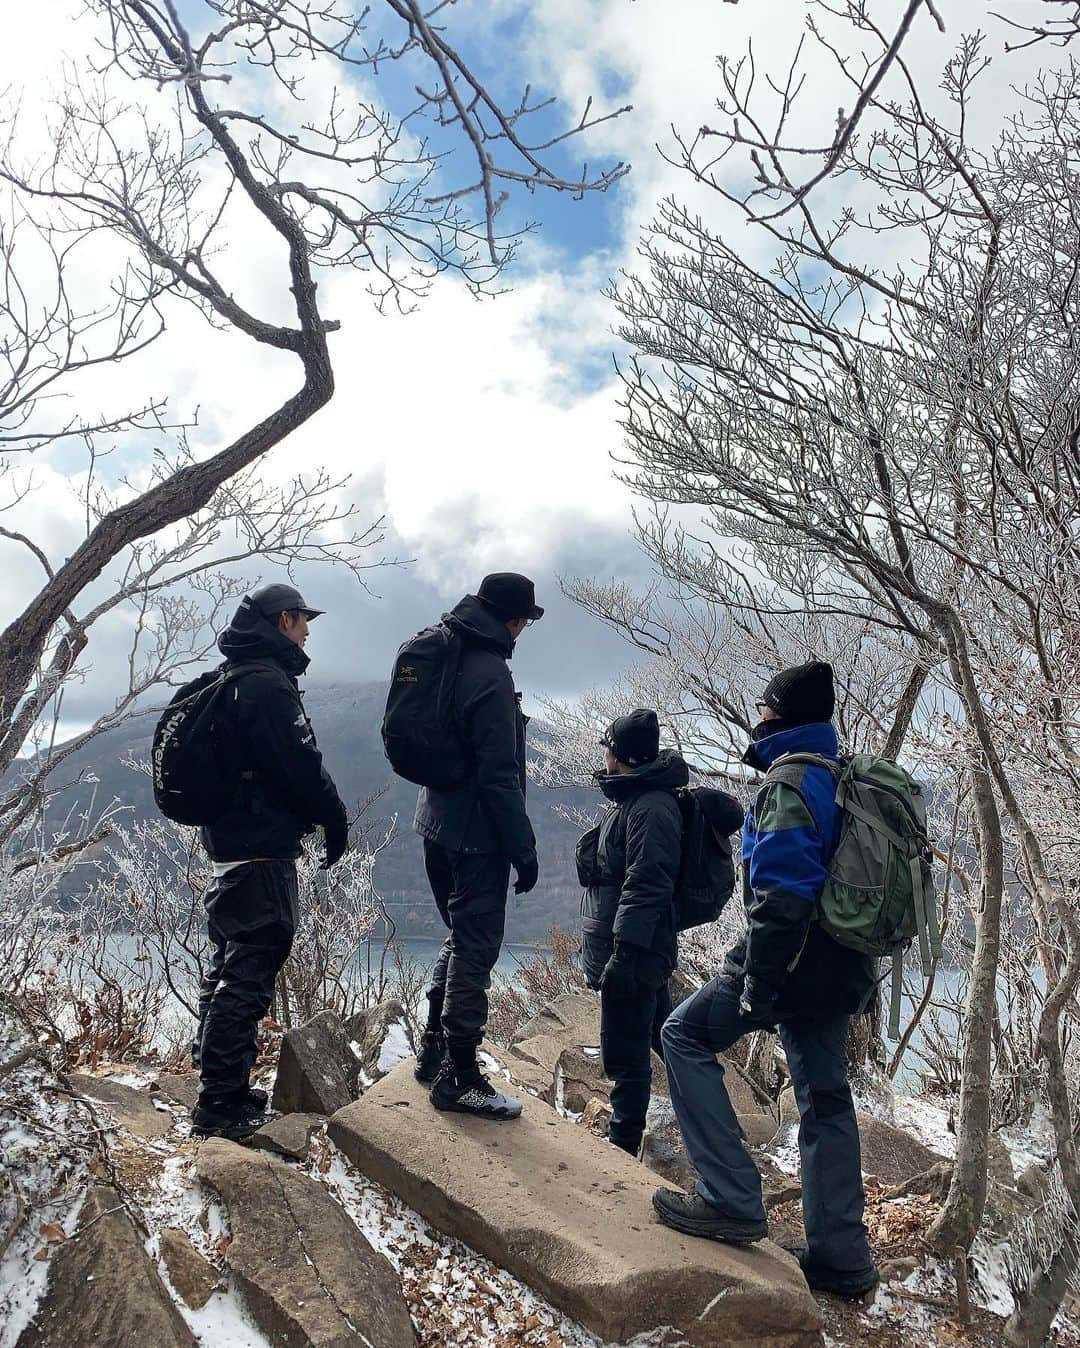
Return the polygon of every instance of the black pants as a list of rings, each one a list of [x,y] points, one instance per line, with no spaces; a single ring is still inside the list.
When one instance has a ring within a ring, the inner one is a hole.
[[[198,1034],[201,1082],[200,1102],[226,1108],[244,1098],[257,1054],[257,1030],[271,1003],[276,977],[291,950],[298,914],[298,891],[295,861],[271,860],[246,863],[213,880],[204,896],[212,956],[200,988]]]
[[[610,1098],[613,1113],[607,1133],[611,1141],[629,1152],[636,1153],[642,1139],[650,1097],[652,1071],[651,1052],[655,1050],[662,1057],[661,1029],[672,1008],[667,982],[667,964],[657,956],[643,953],[635,959],[639,992],[635,997],[618,997],[601,990],[601,1059],[604,1072],[613,1082]]]
[[[429,840],[424,840],[425,864],[435,903],[449,932],[434,966],[429,994],[429,1025],[441,1024],[452,1059],[461,1065],[471,1061],[483,1037],[488,1015],[487,993],[503,940],[510,862],[498,854],[453,852]]]

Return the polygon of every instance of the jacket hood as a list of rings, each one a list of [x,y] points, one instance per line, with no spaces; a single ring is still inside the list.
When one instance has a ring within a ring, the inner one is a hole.
[[[609,799],[618,803],[649,790],[674,790],[689,784],[689,770],[681,755],[675,750],[667,749],[660,751],[656,759],[630,772],[621,774],[608,774],[601,771],[594,775],[600,791]]]
[[[514,643],[505,621],[499,618],[486,603],[474,595],[467,595],[448,613],[443,615],[443,622],[470,642],[487,648],[507,659],[512,658]]]
[[[218,647],[227,660],[239,663],[267,659],[274,660],[288,673],[295,677],[303,674],[311,661],[302,648],[291,641],[255,607],[244,603],[237,611],[229,625],[218,637]]]
[[[752,746],[756,758],[766,771],[782,755],[796,752],[817,754],[836,759],[840,753],[836,727],[830,722],[817,722],[794,727],[757,741]]]

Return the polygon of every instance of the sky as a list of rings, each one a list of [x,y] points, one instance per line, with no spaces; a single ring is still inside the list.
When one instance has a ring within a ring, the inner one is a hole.
[[[378,313],[365,292],[368,277],[342,268],[319,276],[322,311],[342,324],[330,341],[338,388],[332,403],[269,455],[260,470],[270,484],[319,468],[350,480],[341,493],[367,518],[387,521],[379,553],[402,564],[367,572],[365,589],[347,572],[324,563],[297,572],[309,602],[326,610],[308,645],[315,682],[384,677],[399,642],[469,592],[489,570],[522,570],[533,577],[548,616],[522,640],[514,672],[527,697],[567,697],[605,683],[634,656],[560,594],[559,579],[578,575],[648,586],[649,567],[634,541],[634,501],[614,471],[621,449],[613,310],[602,289],[634,262],[641,229],[668,193],[689,201],[747,255],[766,262],[769,243],[663,158],[674,146],[673,127],[688,132],[716,118],[717,56],[740,54],[751,42],[759,69],[785,68],[804,29],[805,0],[459,0],[443,13],[449,35],[487,85],[512,102],[523,84],[560,101],[546,124],[575,119],[591,94],[599,111],[629,103],[634,109],[569,144],[563,163],[572,174],[584,155],[593,167],[625,160],[633,169],[607,192],[578,200],[544,193],[510,201],[504,219],[537,222],[495,298],[476,300],[455,277],[440,277],[412,314]],[[299,381],[294,359],[234,334],[213,331],[191,306],[170,305],[166,337],[123,366],[103,367],[79,386],[80,411],[104,410],[144,394],[168,398],[171,415],[199,419],[190,441],[199,455],[214,452],[264,415]],[[97,33],[80,0],[41,0],[5,15],[0,87],[22,100],[25,154],[47,153],[50,101],[63,87],[66,70],[87,73]],[[33,491],[6,518],[35,539],[55,563],[70,553],[86,527],[76,491],[84,461],[71,445],[17,465],[17,474],[32,468]],[[233,292],[271,319],[287,319],[289,299],[279,244],[256,219],[236,215],[220,266]],[[104,708],[123,678],[131,615],[118,614],[93,631],[83,681],[69,692],[64,715],[72,729]],[[925,12],[918,17],[906,53],[919,68],[939,69],[962,32],[985,27],[988,53],[998,59],[1004,34],[981,0],[938,0],[948,31],[943,37]],[[817,62],[804,101],[799,130],[828,139],[839,107],[850,101],[834,70]],[[25,605],[40,582],[40,569],[24,548],[0,539],[5,579],[0,614],[5,623]],[[153,464],[152,441],[118,447],[101,469],[105,481],[143,480]],[[392,69],[376,83],[359,76],[352,91],[398,108],[412,95],[409,72]],[[87,288],[108,284],[108,251],[87,263]],[[889,30],[903,8],[901,0],[871,0],[874,13]],[[201,0],[184,0],[183,11],[196,34],[207,22]],[[999,8],[1018,18],[1038,11],[1034,0],[1003,0]],[[266,81],[257,92],[275,110],[287,96]],[[988,126],[1012,101],[1000,97],[983,111]],[[278,579],[273,569],[250,567],[245,581]]]

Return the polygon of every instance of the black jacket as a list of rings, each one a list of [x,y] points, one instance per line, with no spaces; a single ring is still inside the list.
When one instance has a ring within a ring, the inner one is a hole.
[[[301,855],[301,837],[318,825],[345,827],[346,810],[326,770],[303,706],[296,679],[309,664],[306,654],[257,611],[241,611],[217,641],[228,669],[254,665],[254,670],[235,682],[225,697],[219,729],[227,763],[236,769],[237,785],[234,806],[210,826],[201,829],[202,842],[212,860],[226,861],[256,858],[289,859]]]
[[[613,802],[595,834],[595,861],[591,856],[591,836],[586,834],[579,849],[579,878],[587,887],[583,902],[583,960],[587,982],[597,988],[604,966],[616,945],[648,950],[662,957],[670,970],[676,966],[677,950],[673,897],[681,861],[682,815],[673,791],[689,783],[688,765],[675,750],[662,750],[657,759],[627,774],[597,776],[600,791]]]
[[[463,650],[457,689],[456,708],[471,769],[464,783],[445,791],[423,786],[420,791],[413,825],[418,833],[454,852],[497,853],[517,863],[535,849],[535,838],[525,805],[526,778],[525,723],[508,665],[514,644],[506,625],[476,596],[466,596],[443,620],[462,638]]]

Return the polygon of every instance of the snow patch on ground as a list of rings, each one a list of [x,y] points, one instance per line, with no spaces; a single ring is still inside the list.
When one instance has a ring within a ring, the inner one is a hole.
[[[1046,1106],[1040,1101],[1036,1105],[1029,1123],[1012,1125],[1000,1130],[998,1134],[1010,1157],[1014,1174],[1017,1178],[1033,1164],[1048,1168],[1056,1155],[1056,1144],[1052,1120]]]
[[[384,1075],[391,1071],[398,1063],[412,1056],[414,1051],[410,1041],[407,1027],[404,1019],[391,1024],[381,1047],[377,1067],[378,1072]]]
[[[954,1159],[956,1150],[956,1137],[949,1127],[949,1111],[932,1100],[906,1095],[897,1095],[893,1101],[893,1124],[946,1159]]]
[[[777,1169],[786,1175],[794,1177],[799,1175],[801,1163],[798,1145],[798,1125],[790,1121],[780,1129],[767,1151]]]

